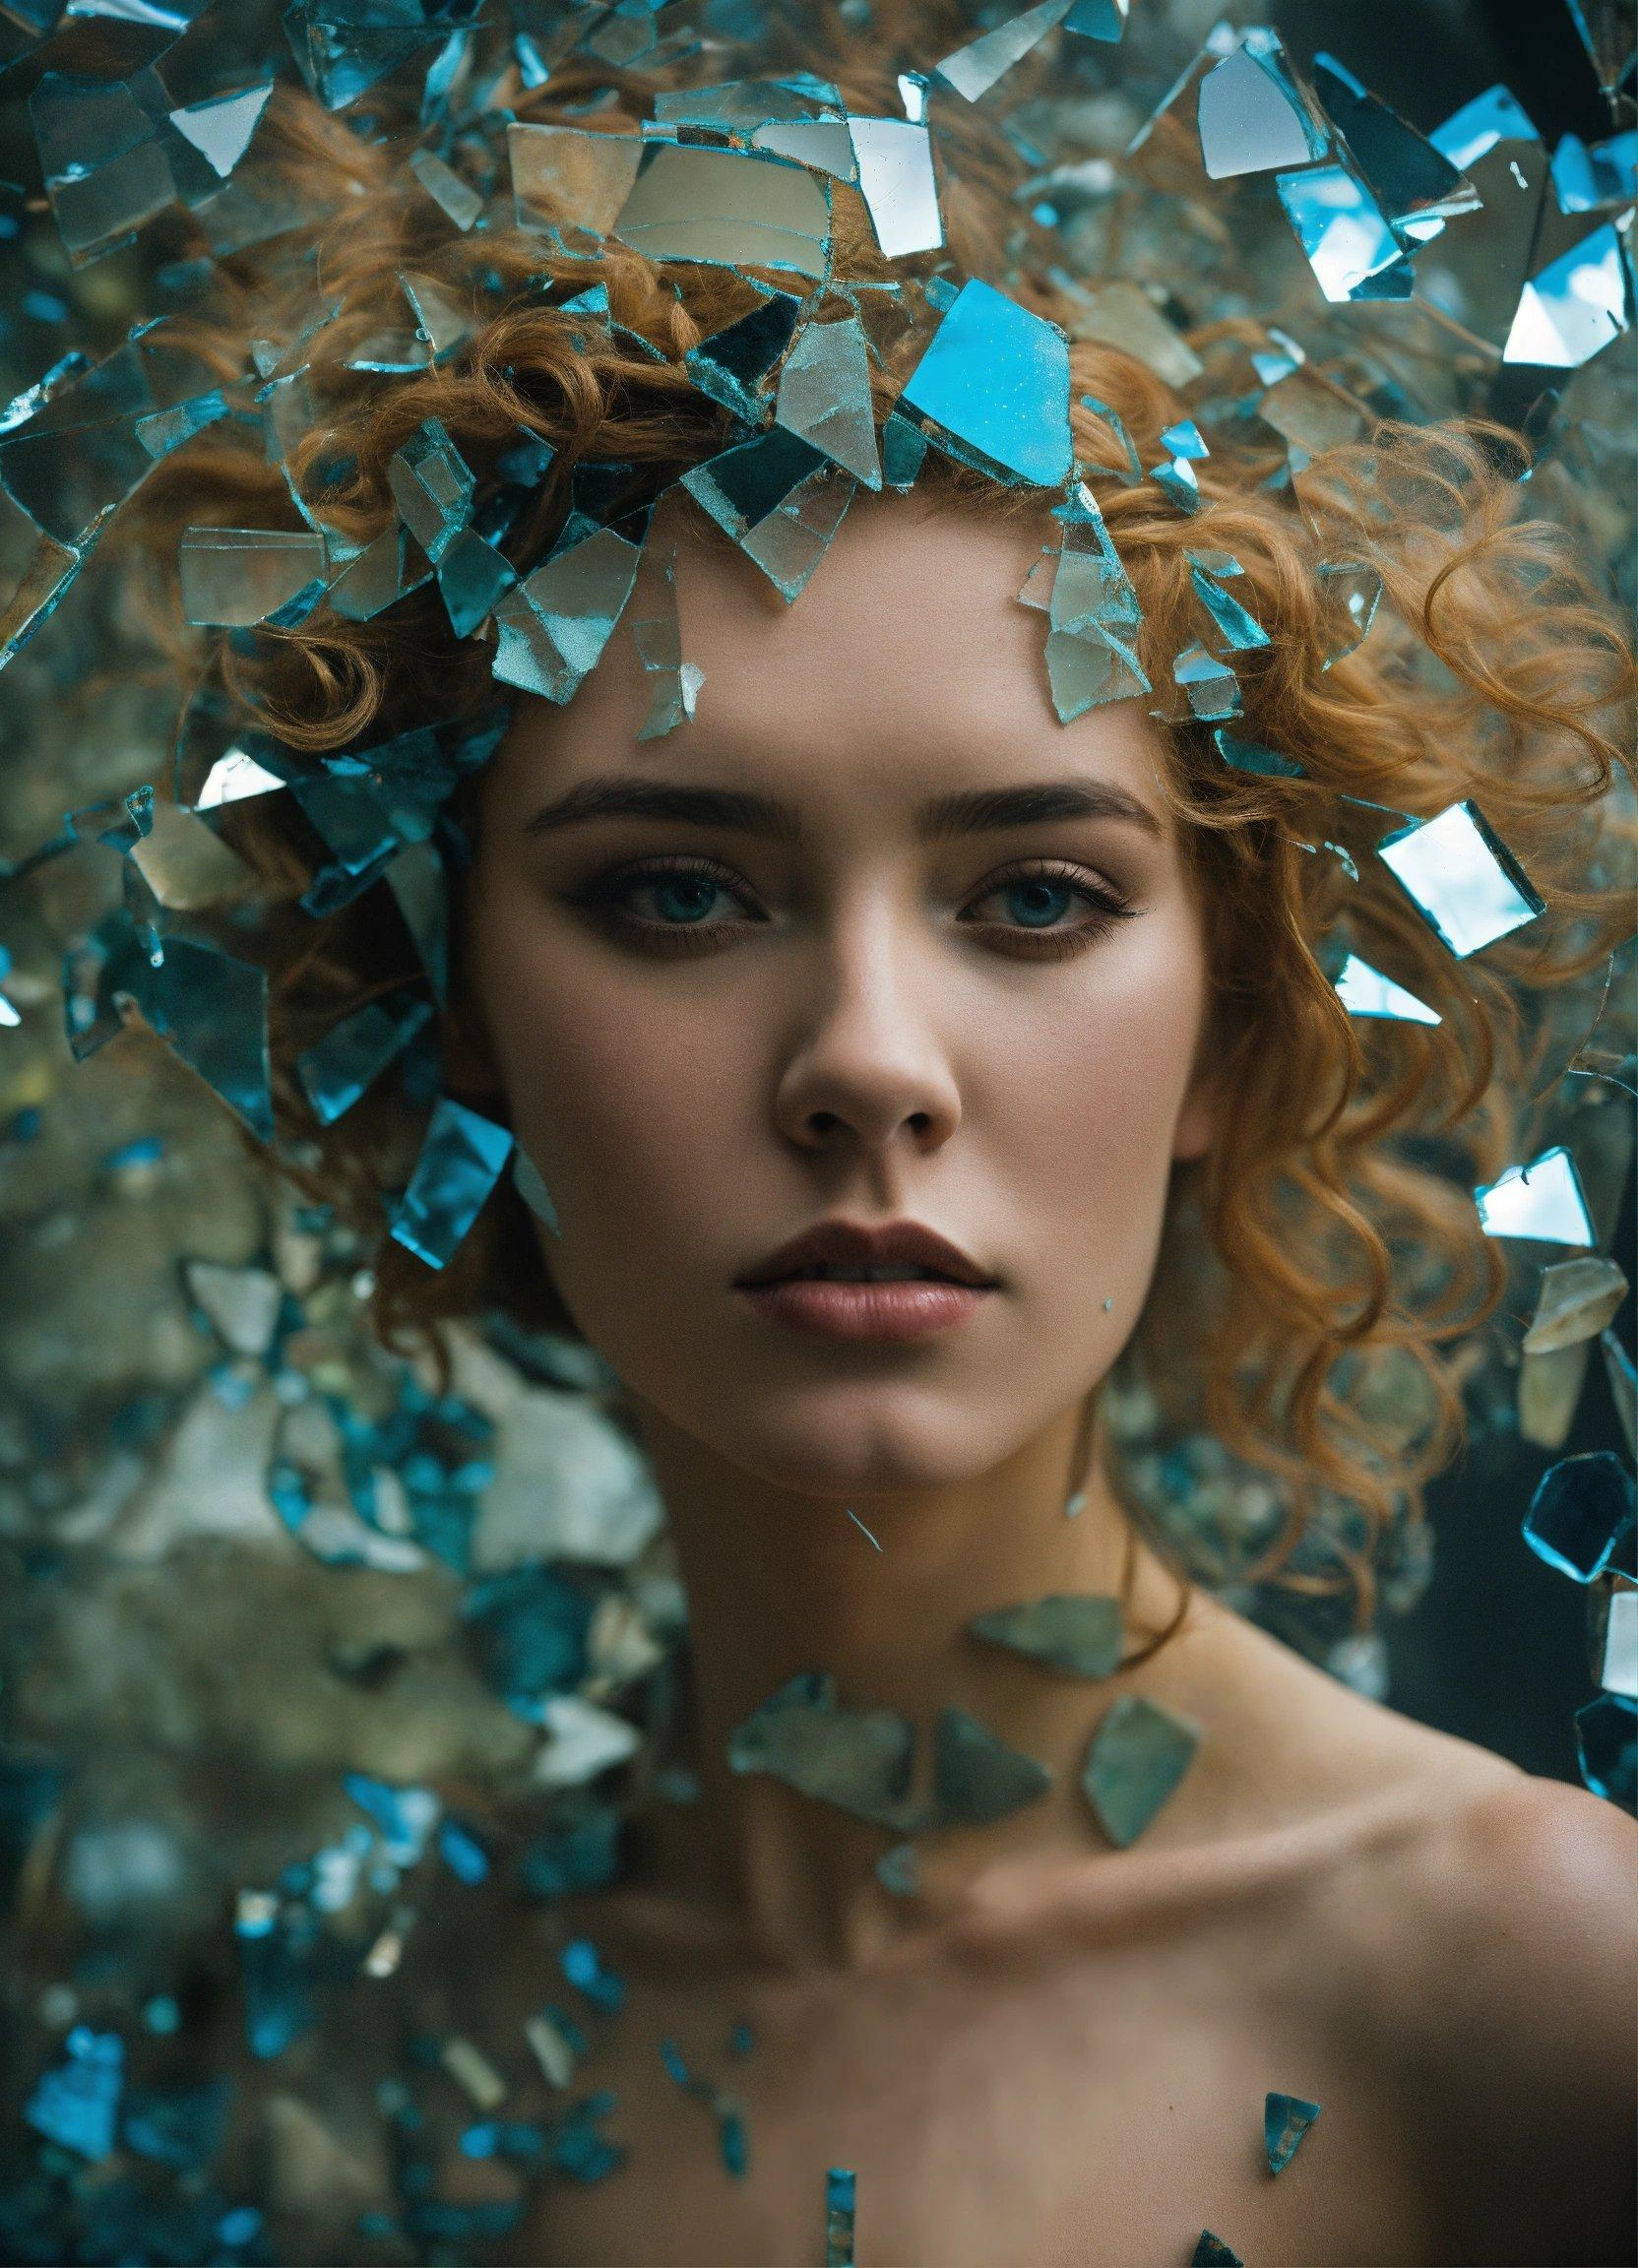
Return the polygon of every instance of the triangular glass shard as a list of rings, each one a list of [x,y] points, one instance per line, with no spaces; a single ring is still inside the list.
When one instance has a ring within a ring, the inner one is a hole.
[[[1597,1241],[1584,1191],[1570,1151],[1559,1145],[1528,1164],[1512,1167],[1494,1184],[1477,1188],[1475,1194],[1483,1232],[1493,1237],[1515,1237],[1592,1247]]]
[[[1429,144],[1464,173],[1501,140],[1539,141],[1538,130],[1509,89],[1499,83],[1462,106],[1429,134]]]
[[[1048,1790],[1052,1776],[1045,1764],[1003,1743],[967,1711],[948,1705],[939,1711],[934,1733],[934,1812],[939,1823],[984,1824],[1011,1814]]]
[[[750,313],[706,339],[684,356],[685,366],[697,386],[754,427],[766,421],[767,404],[758,391],[761,380],[774,368],[788,347],[803,306],[799,295],[776,291]]]
[[[439,1097],[409,1186],[393,1218],[390,1233],[431,1268],[444,1267],[467,1234],[505,1165],[514,1142],[511,1132],[447,1097]]]
[[[537,1166],[520,1146],[514,1150],[511,1178],[528,1207],[547,1228],[551,1233],[561,1235],[561,1228],[555,1205]]]
[[[1233,669],[1196,643],[1177,656],[1173,664],[1173,679],[1185,691],[1193,717],[1208,722],[1238,716],[1242,709],[1239,685]]]
[[[999,79],[1047,35],[1068,15],[1075,0],[1040,0],[1040,4],[1023,11],[940,60],[933,68],[948,86],[971,102],[986,93]]]
[[[1615,0],[1565,0],[1605,96],[1613,99],[1633,78],[1638,39],[1630,10]]]
[[[1320,2113],[1320,2105],[1288,2094],[1269,2092],[1265,2102],[1265,2143],[1270,2173],[1277,2174],[1288,2164],[1313,2121]]]
[[[809,321],[795,339],[782,368],[775,414],[777,422],[820,450],[873,490],[883,485],[874,419],[869,359],[857,314],[821,324]]]
[[[1400,289],[1404,250],[1380,206],[1358,179],[1343,165],[1331,164],[1277,175],[1277,191],[1324,296],[1332,302],[1409,295],[1409,284]]]
[[[1238,601],[1198,566],[1191,566],[1190,573],[1193,587],[1230,653],[1268,647],[1270,639],[1262,627]]]
[[[1242,44],[1216,64],[1200,83],[1197,116],[1202,162],[1209,177],[1218,179],[1308,163],[1324,156],[1329,140],[1288,71],[1278,35],[1260,28],[1246,34]]]
[[[1584,1784],[1594,1793],[1632,1812],[1638,1805],[1638,1701],[1606,1693],[1576,1712],[1578,1759]]]
[[[1591,1583],[1620,1558],[1630,1564],[1635,1527],[1635,1491],[1633,1478],[1610,1451],[1598,1451],[1563,1459],[1550,1468],[1538,1486],[1523,1525],[1524,1540],[1544,1562],[1578,1582]]]
[[[383,1073],[432,1016],[431,1001],[405,994],[394,1000],[369,1002],[335,1027],[297,1059],[297,1075],[319,1121],[327,1126],[342,1116]]]
[[[977,279],[966,283],[951,304],[902,393],[901,407],[916,411],[930,426],[969,449],[1001,478],[1045,486],[1061,486],[1071,472],[1073,449],[1069,420],[1069,345],[1063,330]]]
[[[1378,845],[1378,855],[1388,865],[1423,915],[1458,958],[1465,958],[1538,918],[1546,908],[1514,858],[1491,830],[1476,803],[1464,800],[1435,817],[1391,834]]]
[[[977,1636],[1030,1657],[1072,1675],[1098,1677],[1109,1674],[1119,1664],[1122,1646],[1121,1606],[1118,1598],[1100,1595],[1053,1595],[1029,1603],[990,1610],[974,1618],[966,1626]]]
[[[1225,726],[1219,726],[1213,733],[1214,743],[1225,763],[1237,770],[1264,777],[1299,778],[1304,776],[1302,766],[1286,756],[1233,734]]]
[[[274,88],[272,81],[240,93],[224,95],[167,113],[172,127],[202,153],[217,174],[226,179],[243,155]]]
[[[1336,992],[1351,1016],[1363,1019],[1378,1019],[1435,1025],[1441,1023],[1439,1013],[1357,957],[1350,953],[1335,983]]]
[[[1449,159],[1333,58],[1323,51],[1314,56],[1315,89],[1332,121],[1345,137],[1359,174],[1391,223],[1400,223],[1415,216],[1446,218],[1476,209],[1478,194]]]
[[[1203,2229],[1191,2258],[1191,2268],[1243,2268],[1241,2257],[1211,2231]]]
[[[1133,1843],[1174,1794],[1199,1746],[1203,1731],[1197,1723],[1140,1695],[1125,1695],[1113,1702],[1095,1732],[1083,1767],[1082,1785],[1097,1818],[1110,1840],[1123,1848]]]
[[[912,1823],[906,1818],[916,1731],[909,1719],[889,1710],[856,1711],[840,1709],[835,1702],[835,1679],[824,1672],[805,1672],[789,1680],[733,1730],[727,1743],[727,1758],[733,1772],[767,1772],[799,1791],[873,1823],[899,1827]]]
[[[498,635],[491,670],[495,678],[559,704],[567,702],[601,656],[634,587],[642,548],[610,528],[599,528],[563,550],[557,551],[504,596],[492,611]]]
[[[1503,351],[1503,360],[1556,368],[1579,368],[1633,326],[1633,290],[1631,273],[1620,232],[1607,222],[1525,283]]]
[[[1533,1318],[1521,1346],[1525,1354],[1550,1353],[1598,1336],[1615,1318],[1628,1289],[1627,1278],[1615,1261],[1599,1256],[1553,1264],[1544,1271]]]

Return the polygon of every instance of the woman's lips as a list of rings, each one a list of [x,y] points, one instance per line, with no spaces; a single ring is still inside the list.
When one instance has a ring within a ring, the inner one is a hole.
[[[993,1289],[926,1279],[873,1282],[788,1278],[762,1286],[739,1288],[767,1316],[807,1334],[835,1340],[888,1342],[921,1338],[966,1322]]]

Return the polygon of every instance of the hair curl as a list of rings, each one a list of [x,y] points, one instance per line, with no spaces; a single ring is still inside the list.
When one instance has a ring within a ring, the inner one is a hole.
[[[1203,508],[1186,517],[1152,478],[1097,484],[1110,534],[1143,601],[1140,659],[1157,688],[1204,625],[1185,552],[1215,547],[1242,563],[1234,590],[1271,637],[1267,649],[1236,657],[1245,712],[1231,728],[1300,762],[1301,777],[1261,777],[1226,766],[1201,723],[1167,724],[1168,787],[1209,911],[1216,1072],[1230,1102],[1209,1158],[1178,1169],[1160,1269],[1135,1344],[1164,1405],[1280,1481],[1290,1512],[1253,1572],[1327,1588],[1329,1579],[1282,1573],[1321,1491],[1358,1508],[1367,1542],[1451,1453],[1462,1416],[1448,1349],[1494,1305],[1503,1272],[1466,1191],[1518,1157],[1538,996],[1601,962],[1622,922],[1596,849],[1635,675],[1615,615],[1560,528],[1523,515],[1525,451],[1504,427],[1472,420],[1426,427],[1388,422],[1287,478],[1281,437],[1247,420],[1198,466]],[[551,546],[580,465],[619,462],[638,504],[735,437],[731,421],[686,378],[682,355],[757,302],[747,279],[721,268],[650,261],[611,240],[585,255],[514,222],[473,156],[490,224],[463,234],[401,162],[417,123],[383,96],[373,142],[291,87],[276,89],[256,151],[261,167],[321,217],[219,262],[225,295],[173,330],[225,379],[301,365],[315,415],[288,458],[292,479],[329,526],[363,543],[396,525],[388,463],[429,416],[439,419],[482,483],[521,427],[551,443],[550,471],[502,548],[521,575]],[[311,755],[375,743],[432,716],[474,714],[495,698],[488,644],[455,637],[433,583],[369,621],[321,609],[295,628],[203,639],[183,626],[174,552],[186,525],[298,527],[290,493],[252,414],[210,425],[155,468],[114,536],[143,554],[132,597],[178,665],[218,683],[233,712]],[[418,977],[410,937],[383,888],[326,919],[281,926],[270,1026],[286,1166],[379,1236],[424,1117],[424,1099],[387,1078],[332,1127],[318,1124],[291,1072],[295,1056],[343,1013]],[[1395,812],[1427,817],[1470,795],[1510,844],[1550,914],[1478,961],[1453,958],[1371,851]],[[961,111],[941,137],[941,196],[958,272],[1005,277],[1014,295],[1076,332],[1077,308],[1047,278],[1051,254],[1014,197],[1021,161],[983,113]],[[375,1297],[384,1337],[487,1304],[570,1334],[516,1193],[503,1182],[452,1266],[437,1278],[384,1239]],[[937,316],[914,285],[943,256],[884,263],[856,194],[836,186],[832,281],[855,286],[913,279],[897,296],[858,290],[882,416]],[[1132,353],[1080,337],[1071,349],[1076,448],[1084,464],[1120,469],[1126,452],[1084,395],[1115,409],[1148,466],[1187,404]],[[447,362],[385,382],[347,367],[364,342],[404,322],[400,272],[427,278],[472,316],[472,337]],[[492,94],[520,119],[631,129],[650,92],[632,73],[574,65],[535,91],[504,83]],[[777,61],[831,70],[857,108],[891,112],[894,58],[822,10]],[[1332,984],[1339,939],[1438,1010],[1437,1026],[1353,1022]],[[1049,497],[1005,488],[930,451],[915,489],[958,511],[1040,511]],[[1189,334],[1218,393],[1246,387],[1255,326],[1231,321]],[[222,816],[224,828],[287,902],[301,863],[248,806]],[[1384,592],[1377,623],[1357,646],[1324,565],[1374,571]],[[611,322],[561,313],[564,298],[605,284]],[[1369,1620],[1370,1549],[1348,1570]],[[303,341],[315,286],[336,314]]]

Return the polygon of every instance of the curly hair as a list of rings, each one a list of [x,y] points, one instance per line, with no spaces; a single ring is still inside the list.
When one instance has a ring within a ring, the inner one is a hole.
[[[1154,685],[1170,687],[1174,657],[1208,630],[1187,553],[1230,553],[1244,571],[1233,587],[1269,644],[1235,657],[1244,709],[1230,728],[1291,761],[1259,773],[1226,763],[1209,724],[1186,713],[1163,723],[1169,792],[1208,912],[1215,1058],[1228,1106],[1210,1156],[1177,1170],[1159,1271],[1133,1349],[1164,1406],[1277,1481],[1287,1515],[1253,1571],[1281,1575],[1322,1493],[1356,1508],[1367,1544],[1349,1556],[1362,1623],[1371,1613],[1370,1541],[1419,1495],[1461,1433],[1451,1350],[1496,1303],[1504,1273],[1468,1193],[1518,1157],[1540,997],[1602,962],[1624,923],[1599,846],[1636,680],[1617,617],[1562,528],[1525,515],[1527,452],[1510,430],[1484,421],[1393,423],[1317,454],[1293,478],[1274,425],[1244,418],[1197,464],[1200,508],[1187,515],[1150,472],[1190,403],[1245,390],[1258,326],[1233,320],[1187,334],[1206,375],[1180,393],[1134,353],[1089,337],[1041,231],[1015,196],[1025,167],[1011,141],[979,111],[955,105],[938,147],[948,252],[884,261],[857,193],[836,183],[829,290],[849,290],[869,336],[876,413],[885,419],[938,314],[930,274],[987,275],[1070,332],[1074,442],[1143,608],[1138,654]],[[613,240],[568,242],[546,207],[519,225],[475,146],[468,168],[487,224],[464,232],[404,163],[418,124],[384,95],[371,142],[295,89],[279,88],[256,144],[264,178],[298,183],[303,224],[220,260],[222,298],[171,328],[227,380],[298,370],[315,414],[287,458],[291,480],[323,524],[361,545],[397,527],[390,461],[433,417],[484,485],[522,430],[550,445],[550,467],[500,544],[520,577],[552,546],[583,466],[618,467],[620,509],[642,504],[743,433],[683,370],[686,352],[760,302],[759,272],[649,259]],[[457,635],[431,580],[368,620],[323,605],[295,626],[202,637],[184,625],[175,556],[187,526],[298,528],[295,503],[254,416],[210,424],[159,464],[135,497],[114,539],[144,556],[131,598],[178,666],[217,685],[230,713],[307,757],[367,748],[433,716],[477,715],[495,698],[489,643]],[[324,918],[296,917],[302,856],[249,802],[218,816],[282,904],[269,1029],[284,1166],[378,1239],[377,1326],[393,1345],[450,1315],[498,1308],[572,1337],[517,1193],[503,1181],[452,1264],[436,1277],[382,1233],[425,1117],[425,1079],[382,1078],[335,1124],[320,1124],[292,1070],[297,1055],[346,1012],[422,980],[415,946],[384,886]],[[1385,831],[1472,796],[1519,858],[1549,914],[1477,961],[1456,959],[1372,851]],[[632,132],[653,93],[632,71],[574,62],[535,89],[504,81],[494,94],[519,121]],[[867,41],[822,8],[773,60],[831,71],[858,110],[892,112],[892,42]],[[405,320],[402,276],[426,280],[472,323],[457,351],[387,382],[351,361]],[[1334,988],[1340,946],[1357,952],[1439,1013],[1433,1025],[1353,1021]],[[1005,486],[930,450],[914,491],[954,512],[1043,512],[1048,493]],[[1344,597],[1375,576],[1382,605],[1362,641]],[[564,307],[594,284],[607,287],[606,318]],[[462,1012],[458,926],[447,1019]]]

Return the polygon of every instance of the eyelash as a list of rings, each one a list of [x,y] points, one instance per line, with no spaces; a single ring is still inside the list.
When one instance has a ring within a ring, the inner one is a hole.
[[[571,893],[573,902],[586,908],[620,935],[659,956],[706,951],[726,924],[665,923],[631,914],[618,901],[637,886],[687,876],[711,881],[744,902],[743,892],[731,871],[707,859],[660,859],[610,870]],[[1028,940],[1022,958],[1064,959],[1107,934],[1116,922],[1132,917],[1135,909],[1112,888],[1084,879],[1085,870],[1052,859],[1021,862],[987,885],[983,898],[1018,882],[1040,881],[1071,888],[1093,908],[1093,917],[1073,929],[1049,930],[984,922],[974,926]]]

